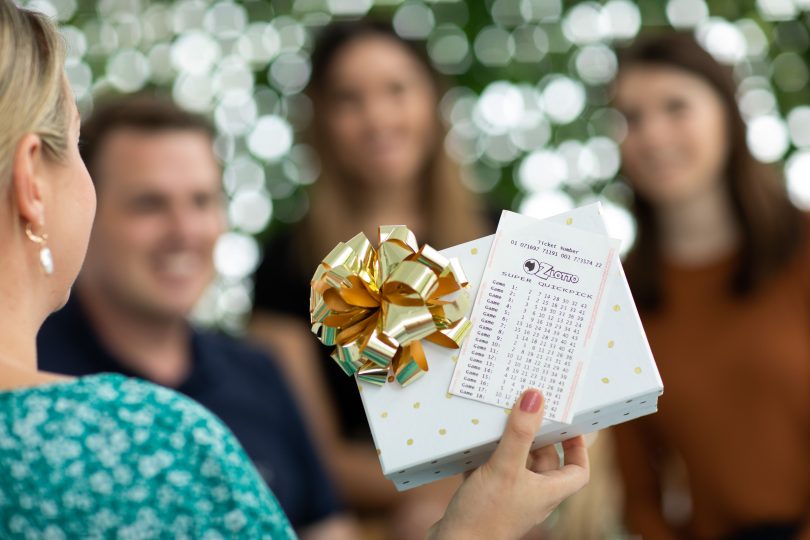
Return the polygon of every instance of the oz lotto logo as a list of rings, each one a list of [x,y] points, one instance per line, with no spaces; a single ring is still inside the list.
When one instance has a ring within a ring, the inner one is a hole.
[[[541,262],[535,259],[528,259],[523,264],[523,270],[530,275],[535,275],[543,280],[554,279],[570,283],[577,283],[579,279],[578,275],[557,270],[550,264],[546,262]]]

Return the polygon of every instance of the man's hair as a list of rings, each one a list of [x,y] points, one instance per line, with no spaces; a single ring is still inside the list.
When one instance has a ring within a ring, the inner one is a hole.
[[[106,139],[113,133],[119,130],[133,130],[148,133],[158,133],[167,131],[182,130],[198,131],[208,136],[213,140],[216,131],[213,126],[205,117],[185,111],[168,98],[146,94],[137,94],[125,97],[109,98],[99,102],[92,114],[82,125],[80,152],[94,182],[98,182],[96,171],[96,159]]]

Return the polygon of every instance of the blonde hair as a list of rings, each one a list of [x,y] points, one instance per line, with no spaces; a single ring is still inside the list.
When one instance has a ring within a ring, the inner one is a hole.
[[[64,73],[65,43],[51,22],[43,15],[17,7],[12,0],[0,0],[0,117],[2,121],[0,128],[0,189],[10,176],[12,161],[17,144],[26,134],[33,133],[40,137],[44,153],[49,159],[59,160],[65,156],[68,146],[68,130],[70,121],[67,111],[68,92]]]

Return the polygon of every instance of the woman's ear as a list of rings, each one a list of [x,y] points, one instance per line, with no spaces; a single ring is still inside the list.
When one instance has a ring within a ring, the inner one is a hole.
[[[40,174],[43,166],[43,150],[41,138],[34,134],[26,134],[17,145],[12,164],[12,178],[13,200],[16,204],[17,210],[22,220],[37,225],[41,224],[44,220],[43,187],[42,183],[43,179]]]

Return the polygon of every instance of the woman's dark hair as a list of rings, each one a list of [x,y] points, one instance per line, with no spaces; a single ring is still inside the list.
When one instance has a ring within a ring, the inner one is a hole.
[[[699,76],[714,88],[725,107],[728,121],[729,153],[723,179],[727,188],[738,230],[742,240],[737,264],[729,284],[731,294],[744,296],[754,290],[766,277],[783,267],[796,251],[803,237],[802,214],[789,200],[780,170],[772,164],[764,164],[753,157],[746,143],[746,125],[740,113],[736,99],[737,86],[731,67],[719,63],[688,34],[669,32],[640,38],[632,45],[619,51],[619,77],[623,68],[643,66],[661,66],[677,68]],[[659,281],[661,261],[659,228],[653,205],[637,192],[632,210],[638,225],[636,242],[627,259],[625,267],[637,303],[642,310],[653,310],[660,306],[663,300]]]
[[[315,39],[314,47],[310,58],[311,64],[311,75],[308,87],[310,92],[323,88],[329,69],[333,62],[335,56],[347,45],[361,38],[370,37],[377,37],[390,39],[406,49],[415,58],[419,60],[430,75],[436,75],[425,49],[420,42],[407,40],[399,36],[391,25],[384,21],[371,18],[359,19],[333,22],[322,29]],[[434,76],[434,83],[439,84],[439,78]]]
[[[322,123],[328,115],[324,114],[329,106],[330,72],[338,61],[338,57],[349,46],[361,41],[388,40],[404,50],[422,67],[433,88],[436,105],[449,84],[432,66],[423,42],[407,40],[399,36],[388,22],[367,18],[329,23],[316,37],[311,59],[311,76],[306,92],[311,99],[314,112],[313,121],[307,134],[307,142],[313,146],[320,157],[323,165],[318,181],[308,190],[310,209],[299,230],[312,258],[318,260],[338,242],[350,237],[356,233],[355,218],[365,210],[355,205],[357,187],[347,173],[338,167],[327,132]],[[461,168],[449,155],[443,143],[446,136],[446,127],[442,124],[437,109],[434,131],[436,144],[427,158],[420,176],[420,200],[430,238],[424,239],[437,248],[449,247],[487,234],[490,228],[480,200],[463,185]],[[312,261],[305,261],[308,267],[316,263]]]

